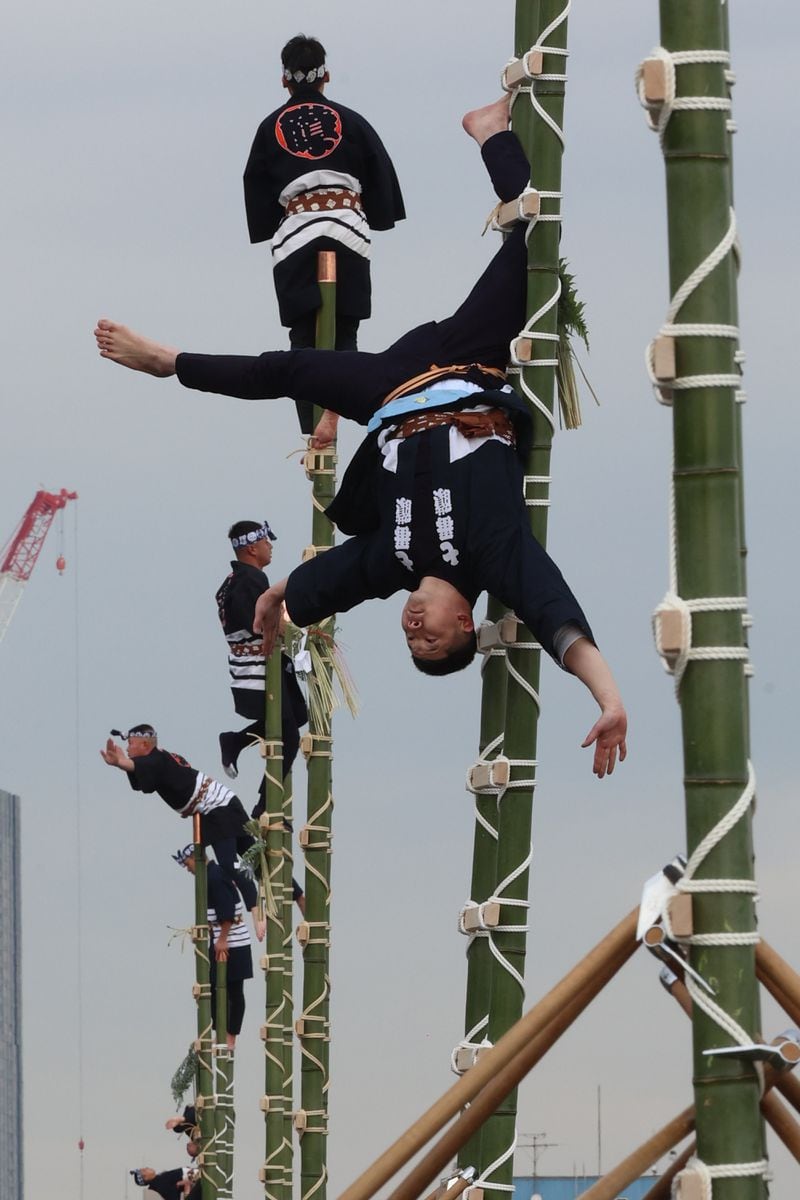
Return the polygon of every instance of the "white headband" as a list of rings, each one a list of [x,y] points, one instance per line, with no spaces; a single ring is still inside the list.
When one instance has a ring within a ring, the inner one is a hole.
[[[260,540],[268,540],[273,541],[277,540],[276,536],[270,527],[268,521],[265,520],[263,524],[259,529],[231,538],[231,545],[235,549],[253,544]]]
[[[322,78],[327,70],[325,63],[320,66],[310,69],[307,73],[299,70],[293,72],[288,68],[283,69],[283,76],[286,81],[300,83],[304,81],[311,84]]]

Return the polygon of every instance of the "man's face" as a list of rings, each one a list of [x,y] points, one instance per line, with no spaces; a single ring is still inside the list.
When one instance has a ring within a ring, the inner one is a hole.
[[[254,564],[262,569],[269,565],[272,559],[273,549],[272,543],[269,539],[263,538],[254,544],[252,548]]]
[[[128,746],[127,753],[130,758],[134,758],[148,754],[155,748],[156,742],[154,738],[132,735],[128,738]]]
[[[141,1168],[141,1175],[145,1182],[149,1183],[155,1178],[156,1174],[155,1170],[152,1168]]]
[[[417,658],[434,661],[440,660],[466,643],[473,628],[471,613],[465,613],[463,599],[454,592],[452,597],[425,598],[418,592],[413,592],[402,609],[401,624],[411,654]]]
[[[191,857],[186,858],[182,864],[190,874],[194,875],[195,873],[196,863],[194,857],[190,856]]]

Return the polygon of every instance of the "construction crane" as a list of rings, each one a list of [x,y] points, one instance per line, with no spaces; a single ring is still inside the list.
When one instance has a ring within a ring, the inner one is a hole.
[[[52,493],[42,490],[38,491],[4,550],[0,568],[0,643],[4,637],[20,599],[24,586],[31,574],[41,551],[44,541],[57,513],[65,508],[68,501],[77,499],[77,493],[61,489],[60,493]],[[60,574],[67,564],[61,551],[55,564]]]

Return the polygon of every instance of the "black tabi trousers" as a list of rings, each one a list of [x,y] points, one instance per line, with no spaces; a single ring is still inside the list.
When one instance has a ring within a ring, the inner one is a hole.
[[[176,367],[179,381],[190,388],[247,399],[290,397],[299,403],[317,404],[365,426],[389,392],[434,365],[477,363],[504,369],[508,362],[510,342],[519,332],[524,321],[527,267],[524,226],[521,222],[507,238],[461,306],[449,319],[417,326],[382,353],[311,350],[274,351],[255,356],[178,355]],[[511,131],[494,134],[480,150],[497,195],[503,202],[516,198],[529,181],[530,169],[517,137]]]
[[[317,312],[305,315],[292,325],[289,332],[290,345],[293,350],[315,348],[316,338]],[[360,322],[358,318],[337,314],[335,328],[335,348],[337,352],[357,350],[357,335]],[[309,437],[313,432],[314,426],[313,413],[314,405],[306,401],[295,401],[301,432]]]

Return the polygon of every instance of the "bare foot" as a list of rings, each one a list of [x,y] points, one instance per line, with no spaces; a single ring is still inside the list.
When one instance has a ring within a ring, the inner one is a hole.
[[[323,449],[332,444],[336,438],[339,418],[338,414],[326,410],[323,414],[315,429],[310,441],[311,449]]]
[[[500,99],[484,107],[469,112],[462,118],[462,127],[481,147],[492,135],[508,130],[510,116],[509,103],[509,98],[506,94]]]
[[[157,377],[166,377],[175,374],[175,362],[178,351],[137,334],[126,327],[104,318],[99,320],[94,332],[100,355],[129,368],[151,374]]]

